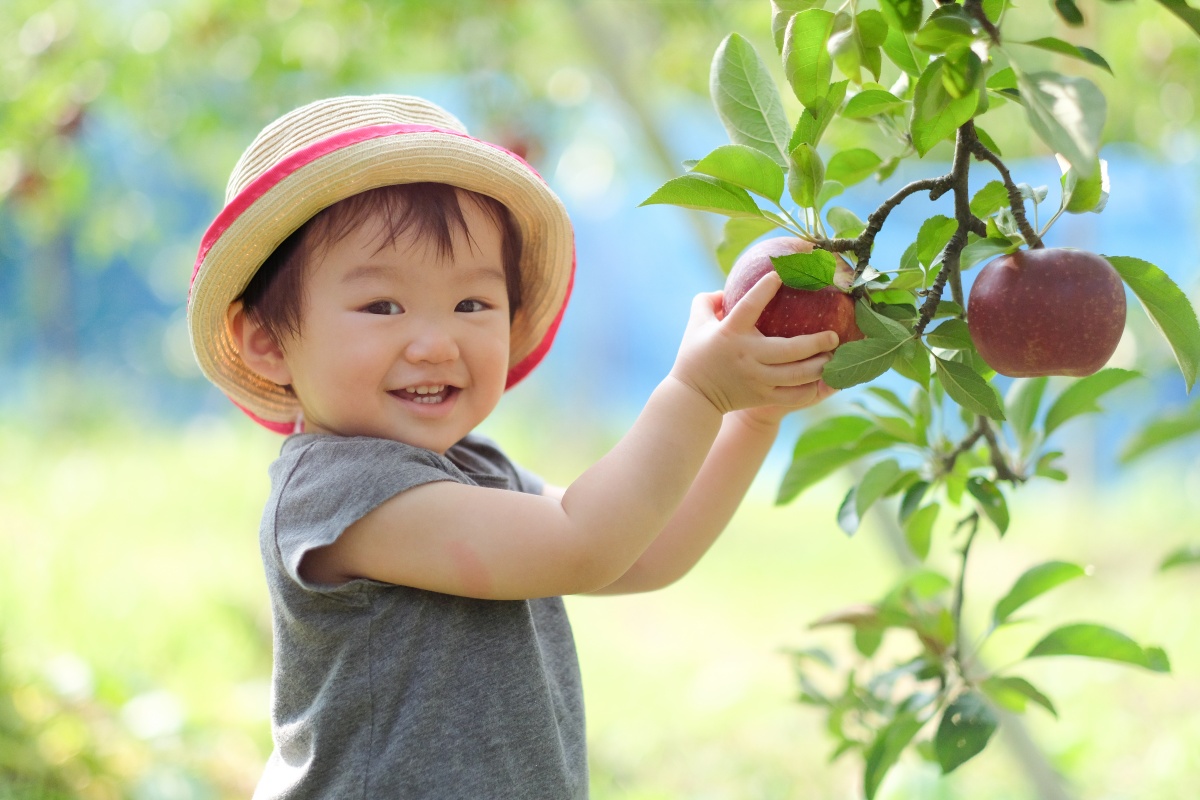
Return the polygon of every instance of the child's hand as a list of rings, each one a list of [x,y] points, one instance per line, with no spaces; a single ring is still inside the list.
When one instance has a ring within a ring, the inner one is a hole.
[[[703,395],[721,414],[755,407],[754,417],[765,423],[772,416],[776,421],[790,410],[811,406],[834,391],[820,381],[821,370],[838,344],[838,336],[830,331],[789,338],[765,337],[755,327],[756,321],[781,284],[778,274],[772,271],[763,276],[722,320],[722,292],[699,294],[693,301],[691,316],[671,376]]]

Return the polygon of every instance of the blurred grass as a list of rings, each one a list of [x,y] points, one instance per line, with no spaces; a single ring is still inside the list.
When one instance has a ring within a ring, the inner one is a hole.
[[[7,688],[33,754],[48,770],[75,766],[76,797],[216,798],[249,796],[268,749],[269,614],[257,546],[258,520],[278,439],[239,420],[206,420],[180,431],[138,427],[129,422],[53,431],[0,422],[0,695]],[[857,762],[848,757],[829,766],[821,715],[798,704],[786,648],[821,643],[845,650],[844,634],[806,631],[809,621],[843,605],[878,598],[898,573],[874,519],[850,540],[833,523],[843,489],[835,478],[783,509],[770,505],[778,471],[767,469],[724,538],[692,574],[668,590],[638,597],[568,599],[585,677],[595,800],[853,798],[860,794]],[[976,548],[967,612],[978,631],[994,599],[1029,565],[1053,558],[1091,564],[1095,574],[1029,606],[1035,620],[990,644],[986,656],[995,665],[1013,660],[1052,624],[1094,619],[1169,650],[1175,673],[1162,676],[1101,663],[1053,659],[1017,669],[1051,695],[1062,717],[1057,721],[1035,709],[1025,716],[1032,733],[1081,798],[1191,798],[1200,769],[1200,625],[1193,611],[1200,584],[1196,567],[1156,574],[1162,555],[1198,535],[1196,478],[1141,469],[1102,490],[1080,484],[1028,490],[1012,500],[1014,525],[1004,542],[982,536]],[[1005,798],[1034,796],[1002,741],[940,783],[923,764],[903,762],[879,794],[892,798]],[[607,437],[531,425],[521,414],[499,415],[487,428],[518,461],[562,484],[603,451]],[[82,731],[50,733],[63,713],[84,719]],[[53,796],[2,785],[0,798]],[[20,747],[0,737],[0,765]],[[953,554],[944,541],[932,560],[949,565]],[[98,758],[90,780],[80,764]]]

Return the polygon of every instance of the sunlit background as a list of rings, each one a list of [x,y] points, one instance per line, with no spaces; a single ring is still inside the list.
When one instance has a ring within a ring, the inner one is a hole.
[[[257,524],[278,439],[246,421],[195,369],[183,310],[194,254],[238,155],[262,126],[290,108],[333,93],[420,93],[456,113],[475,134],[523,152],[565,201],[577,225],[577,285],[554,350],[484,426],[517,460],[556,483],[567,483],[618,437],[671,364],[692,295],[723,282],[712,254],[720,221],[662,206],[637,208],[656,186],[727,139],[707,98],[708,61],[726,32],[740,31],[774,64],[768,0],[381,0],[366,2],[279,0],[6,0],[0,4],[0,798],[248,798],[269,749],[270,620],[257,546]],[[878,597],[902,570],[881,513],[849,540],[833,519],[850,478],[835,476],[786,507],[771,504],[795,434],[809,420],[855,401],[853,389],[789,425],[729,533],[690,577],[654,596],[569,600],[586,682],[594,798],[858,798],[862,786],[853,757],[831,763],[820,716],[798,703],[787,649],[845,641],[806,627],[828,610]],[[1133,302],[1129,327],[1113,363],[1145,375],[1104,400],[1109,413],[1075,425],[1061,438],[1070,482],[1026,488],[1010,499],[1014,523],[1004,542],[980,541],[973,579],[979,615],[1028,565],[1055,558],[1093,565],[1092,578],[1032,607],[1039,621],[1100,620],[1169,651],[1175,672],[1168,677],[1102,664],[1055,661],[1026,673],[1056,699],[1059,720],[1034,710],[982,756],[940,782],[933,767],[905,759],[879,793],[890,798],[1192,798],[1200,768],[1200,567],[1158,571],[1167,553],[1200,540],[1200,437],[1184,438],[1128,465],[1119,460],[1124,445],[1148,421],[1194,408],[1161,340]],[[1101,51],[1116,74],[1087,73],[1107,95],[1111,199],[1105,213],[1063,220],[1049,243],[1152,260],[1197,299],[1200,40],[1155,3],[1090,6],[1091,26],[1069,33],[1039,1],[1005,32],[1014,39],[1056,34]],[[1057,187],[1057,164],[1009,108],[983,120],[1020,182]],[[941,174],[948,151],[937,150],[882,185],[859,186],[838,201],[863,217],[909,176]],[[873,264],[895,263],[930,207],[914,197],[888,220]],[[996,644],[996,663],[1018,656],[1045,626],[1034,622]],[[832,141],[879,143],[878,131],[861,125],[832,129]],[[1046,65],[1078,75],[1087,66],[1043,54]],[[1066,776],[1064,795],[1046,789],[1046,768]],[[945,542],[931,558],[948,564],[954,552]]]

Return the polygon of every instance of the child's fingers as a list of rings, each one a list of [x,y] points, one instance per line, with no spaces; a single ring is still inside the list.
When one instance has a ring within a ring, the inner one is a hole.
[[[792,387],[801,386],[820,381],[824,366],[833,358],[826,352],[803,360],[773,365],[765,367],[765,378],[773,387]]]
[[[837,333],[829,330],[816,333],[785,338],[781,337],[766,337],[761,344],[760,357],[764,364],[782,364],[801,361],[825,353],[832,353],[840,343]]]
[[[718,318],[721,312],[723,292],[718,291],[701,293],[694,296],[692,303],[690,314],[692,324],[699,323]]]
[[[760,315],[773,298],[782,284],[782,280],[776,271],[772,270],[762,276],[734,306],[725,319],[724,323],[741,330],[748,330],[754,327]]]
[[[838,391],[821,380],[817,380],[802,385],[794,386],[780,386],[775,389],[771,402],[776,405],[790,408],[794,410],[810,407],[828,398]]]

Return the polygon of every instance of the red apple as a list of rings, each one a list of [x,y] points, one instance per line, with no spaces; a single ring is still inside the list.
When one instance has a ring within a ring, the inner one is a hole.
[[[983,267],[970,290],[968,305],[968,328],[982,359],[998,373],[1014,378],[1055,375],[1080,377],[1092,374],[1104,366],[1115,351],[1124,329],[1127,304],[1120,274],[1103,258],[1090,252],[1059,248],[1024,250],[996,258]]]
[[[813,291],[781,286],[760,316],[756,328],[766,336],[791,337],[831,330],[838,334],[840,343],[864,338],[855,321],[854,299],[848,292],[854,273],[849,264],[838,256],[834,285]],[[812,252],[812,243],[793,237],[775,237],[755,244],[744,252],[733,265],[727,279],[724,294],[724,307],[726,314],[763,275],[775,268],[770,257]]]

